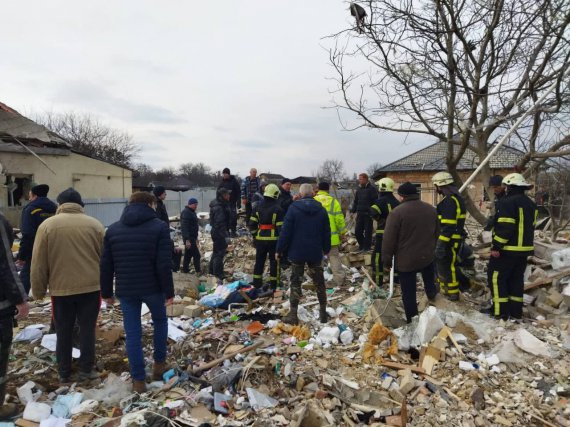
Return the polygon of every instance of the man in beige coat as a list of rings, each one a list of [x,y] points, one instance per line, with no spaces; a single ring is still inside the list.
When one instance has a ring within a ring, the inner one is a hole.
[[[44,221],[38,229],[33,250],[33,262],[31,272],[32,292],[35,299],[43,299],[49,287],[57,337],[56,354],[61,384],[71,382],[72,336],[74,326],[77,320],[80,330],[80,348],[81,354],[79,362],[80,371],[78,380],[82,381],[99,377],[93,368],[95,361],[95,328],[100,306],[100,275],[99,266],[105,231],[100,222],[84,213],[82,200],[80,194],[70,187],[56,198],[59,205],[56,215]]]

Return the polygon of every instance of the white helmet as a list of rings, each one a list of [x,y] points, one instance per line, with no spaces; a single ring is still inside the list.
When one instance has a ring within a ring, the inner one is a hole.
[[[451,174],[447,172],[443,171],[435,174],[432,178],[432,183],[437,186],[439,187],[447,185],[455,183],[454,182],[454,180]]]
[[[376,183],[380,192],[393,192],[394,190],[395,183],[394,182],[391,178],[386,177],[381,179]]]
[[[533,185],[527,182],[526,181],[522,174],[518,173],[512,173],[508,175],[503,179],[502,184],[505,185],[510,186],[508,185],[523,187],[533,187]]]

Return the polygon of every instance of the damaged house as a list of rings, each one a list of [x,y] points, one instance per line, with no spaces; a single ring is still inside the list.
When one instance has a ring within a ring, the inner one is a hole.
[[[58,193],[71,186],[81,193],[84,199],[103,199],[128,198],[132,191],[132,171],[128,168],[97,159],[73,150],[68,142],[54,132],[26,117],[4,104],[0,102],[0,179],[3,183],[0,187],[0,208],[14,226],[19,225],[21,208],[26,204],[27,194],[33,183],[47,183],[50,187],[49,197],[54,199]]]

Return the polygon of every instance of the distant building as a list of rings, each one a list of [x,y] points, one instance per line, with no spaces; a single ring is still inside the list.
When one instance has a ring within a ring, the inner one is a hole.
[[[284,176],[279,174],[265,173],[261,173],[259,176],[260,179],[268,183],[273,183],[279,185],[280,185],[282,180]]]
[[[384,177],[392,178],[397,186],[404,182],[409,181],[417,186],[421,193],[422,200],[435,205],[437,201],[437,195],[431,181],[431,177],[437,172],[446,170],[447,142],[440,141],[427,147],[380,168],[374,174],[372,178],[376,181]],[[522,151],[503,145],[490,160],[491,174],[499,174],[504,176],[514,171],[514,167],[524,155]],[[459,174],[463,180],[467,179],[478,166],[479,160],[473,151],[467,149],[457,167]],[[469,193],[473,201],[479,204],[480,209],[484,209],[483,201],[486,200],[485,187],[487,183],[483,183],[479,174],[469,186]]]
[[[306,183],[313,184],[315,187],[318,183],[317,182],[317,178],[315,177],[301,176],[291,179],[292,187],[291,185],[291,190],[294,194],[298,192],[301,185],[302,184]]]
[[[49,197],[53,199],[66,188],[72,187],[79,191],[84,199],[101,199],[128,198],[132,191],[132,171],[126,167],[114,164],[74,151],[69,143],[60,136],[44,127],[25,117],[5,104],[0,103],[0,207],[15,227],[19,224],[21,207],[27,203],[27,196],[32,183],[44,183],[50,186]]]

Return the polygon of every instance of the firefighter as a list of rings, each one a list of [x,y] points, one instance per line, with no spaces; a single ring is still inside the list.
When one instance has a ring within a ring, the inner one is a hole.
[[[382,286],[383,280],[383,273],[381,252],[384,230],[388,216],[392,210],[400,204],[393,194],[394,190],[394,181],[390,178],[382,178],[377,184],[379,192],[379,196],[370,209],[370,214],[377,224],[375,235],[375,244],[373,252],[372,264],[375,281],[378,286]]]
[[[511,173],[504,178],[502,182],[506,187],[506,196],[499,202],[497,220],[493,230],[491,256],[488,267],[488,279],[492,294],[493,302],[488,314],[505,319],[510,318],[521,319],[522,315],[524,284],[524,274],[527,263],[527,257],[534,253],[534,229],[538,212],[536,204],[524,193],[533,187],[518,173]]]
[[[437,210],[440,229],[435,251],[437,274],[441,292],[447,296],[450,300],[458,301],[460,288],[459,289],[458,261],[457,256],[463,242],[465,234],[464,227],[466,215],[465,204],[456,187],[452,176],[447,172],[438,172],[432,178],[432,182],[435,186],[437,193],[445,196],[437,206]]]
[[[263,203],[258,204],[250,217],[248,226],[253,236],[256,249],[256,258],[253,277],[253,285],[259,289],[262,285],[263,272],[266,259],[269,255],[270,273],[269,279],[272,290],[276,290],[278,283],[278,268],[275,255],[276,251],[276,246],[280,230],[283,223],[284,214],[278,199],[280,192],[278,187],[274,184],[268,184],[265,188],[263,195],[264,199]]]

